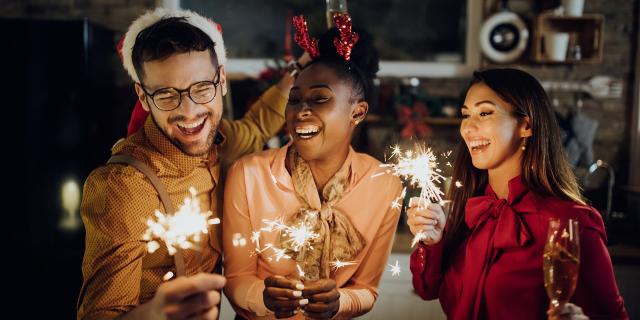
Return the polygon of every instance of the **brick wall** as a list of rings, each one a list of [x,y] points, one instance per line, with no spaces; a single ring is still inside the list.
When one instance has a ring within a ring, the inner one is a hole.
[[[584,80],[596,75],[604,75],[622,79],[624,83],[623,94],[621,98],[594,99],[585,97],[583,112],[590,117],[599,121],[599,125],[594,142],[594,157],[608,162],[615,168],[617,175],[617,184],[626,185],[629,162],[629,135],[630,119],[632,108],[635,54],[638,11],[639,0],[586,0],[584,13],[598,13],[605,16],[604,54],[603,63],[595,65],[546,65],[531,63],[525,58],[520,60],[518,64],[499,65],[483,59],[483,68],[496,67],[516,67],[531,73],[539,80]],[[422,79],[422,85],[425,91],[435,96],[454,96],[464,91],[468,83],[468,79]],[[559,112],[564,112],[576,105],[574,94],[548,92],[551,97],[560,100]],[[533,1],[517,0],[512,2],[511,8],[528,11],[522,14],[525,19],[531,19],[534,6]],[[440,128],[450,132],[450,128]]]

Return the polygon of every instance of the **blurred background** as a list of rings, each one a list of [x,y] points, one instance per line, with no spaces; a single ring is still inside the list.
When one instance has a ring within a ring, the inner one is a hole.
[[[237,118],[271,84],[277,80],[288,59],[301,53],[291,40],[291,15],[305,14],[312,34],[321,34],[327,27],[327,11],[349,11],[355,24],[372,32],[383,59],[370,114],[354,140],[354,148],[383,160],[391,145],[423,140],[441,152],[452,151],[459,142],[459,106],[474,69],[499,66],[517,67],[533,74],[543,84],[556,109],[563,132],[564,147],[589,201],[601,212],[606,223],[610,251],[619,284],[631,318],[640,317],[640,168],[640,113],[639,0],[341,0],[207,0],[160,1],[143,0],[1,0],[0,5],[0,34],[3,44],[2,57],[5,116],[5,140],[10,143],[5,152],[7,189],[6,228],[11,229],[4,266],[9,289],[17,303],[11,310],[39,317],[74,319],[76,301],[81,282],[80,268],[84,245],[84,233],[78,211],[83,182],[91,170],[107,161],[112,144],[125,135],[129,116],[136,99],[132,83],[121,66],[114,47],[131,22],[142,13],[157,6],[176,7],[197,11],[221,24],[230,60],[226,67],[231,89],[225,103],[226,117]],[[411,291],[408,263],[410,236],[401,220],[390,264],[398,260],[403,271],[398,278],[385,271],[379,302],[366,319],[444,317],[437,302],[423,303]],[[286,143],[285,135],[272,138],[268,146],[275,147]],[[226,303],[221,319],[233,318]]]

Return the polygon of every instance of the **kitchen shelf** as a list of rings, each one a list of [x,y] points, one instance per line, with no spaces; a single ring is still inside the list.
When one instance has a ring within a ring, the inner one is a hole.
[[[553,64],[597,64],[602,62],[603,52],[604,25],[605,19],[603,15],[599,14],[585,14],[581,16],[561,16],[549,14],[541,14],[536,17],[534,24],[534,33],[531,54],[531,59],[535,62]],[[570,34],[568,50],[570,52],[575,45],[579,45],[582,58],[578,60],[572,59],[571,54],[567,54],[567,60],[563,61],[554,61],[549,59],[545,54],[544,35],[555,32],[565,32]]]

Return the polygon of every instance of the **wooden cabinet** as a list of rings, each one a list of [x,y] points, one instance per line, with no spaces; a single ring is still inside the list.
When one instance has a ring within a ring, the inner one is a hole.
[[[534,34],[531,53],[532,55],[531,59],[535,62],[542,63],[569,64],[596,64],[602,62],[603,50],[604,25],[605,19],[603,15],[597,14],[587,14],[578,17],[566,16],[560,16],[548,14],[543,14],[536,17],[534,24]],[[547,57],[544,36],[555,32],[569,33],[569,41],[567,57],[566,61],[553,61]],[[581,58],[575,59],[573,53],[578,46]]]

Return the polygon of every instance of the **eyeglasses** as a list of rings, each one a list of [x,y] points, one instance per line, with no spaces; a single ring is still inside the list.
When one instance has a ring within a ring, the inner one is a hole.
[[[202,81],[194,83],[186,89],[179,89],[171,87],[163,88],[157,90],[152,93],[147,92],[142,83],[141,86],[146,95],[152,99],[153,103],[159,110],[166,111],[172,111],[180,106],[183,93],[187,92],[190,99],[197,104],[205,104],[211,102],[215,97],[217,92],[217,88],[220,83],[219,74],[219,67],[218,67],[213,81]]]

